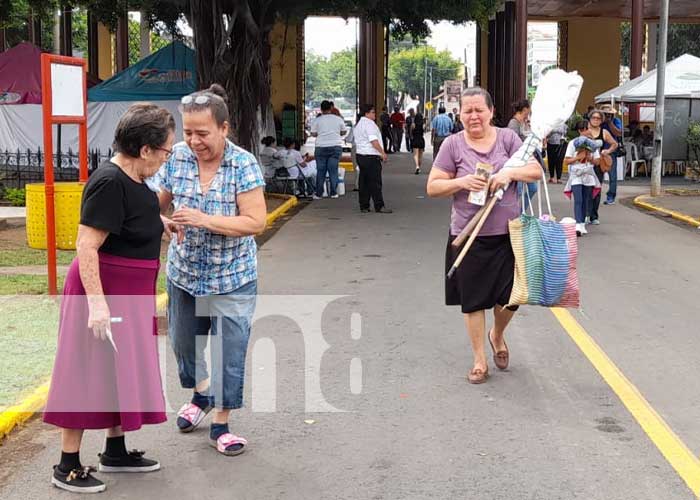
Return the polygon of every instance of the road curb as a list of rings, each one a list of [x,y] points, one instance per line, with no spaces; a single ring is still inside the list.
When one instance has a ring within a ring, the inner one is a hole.
[[[266,196],[272,198],[287,199],[284,203],[272,212],[267,214],[266,223],[266,228],[273,224],[277,220],[293,207],[298,204],[298,200],[295,196],[291,195],[287,195],[272,193],[267,193]]]
[[[14,428],[32,417],[34,413],[41,409],[45,405],[49,388],[49,382],[46,382],[36,389],[26,398],[16,405],[9,408],[0,414],[0,439],[4,438]]]
[[[23,423],[39,410],[44,407],[48,395],[49,381],[34,390],[32,394],[17,404],[0,413],[0,440],[4,438],[13,428]],[[278,219],[288,212],[291,208],[298,204],[298,199],[292,195],[273,194],[267,193],[267,197],[286,199],[286,201],[271,213],[267,214],[266,223],[266,230]],[[156,297],[156,311],[164,311],[167,305],[168,295],[164,292]]]
[[[661,207],[648,202],[647,199],[652,198],[648,195],[640,195],[635,198],[633,202],[636,206],[651,211],[667,215],[677,220],[695,227],[700,227],[700,220],[694,218],[688,215],[672,210]]]

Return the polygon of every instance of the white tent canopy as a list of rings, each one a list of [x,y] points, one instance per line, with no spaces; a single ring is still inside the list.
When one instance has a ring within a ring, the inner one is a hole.
[[[667,63],[665,74],[665,98],[693,99],[700,99],[700,58],[689,54],[685,54]],[[595,102],[623,101],[627,103],[656,102],[656,69],[629,81],[624,84],[596,96]]]

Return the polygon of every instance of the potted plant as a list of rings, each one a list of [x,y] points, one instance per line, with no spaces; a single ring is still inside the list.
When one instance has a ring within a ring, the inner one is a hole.
[[[685,139],[692,153],[691,157],[694,156],[694,160],[689,162],[686,171],[686,178],[695,181],[700,181],[700,167],[699,163],[700,159],[700,121],[690,121],[687,132],[685,136]]]

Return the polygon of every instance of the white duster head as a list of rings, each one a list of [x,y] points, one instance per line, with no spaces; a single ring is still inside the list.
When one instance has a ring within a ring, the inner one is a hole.
[[[532,103],[531,130],[539,139],[545,138],[554,128],[562,125],[572,115],[583,84],[583,79],[576,71],[568,72],[558,69],[551,69],[540,80],[537,91]]]

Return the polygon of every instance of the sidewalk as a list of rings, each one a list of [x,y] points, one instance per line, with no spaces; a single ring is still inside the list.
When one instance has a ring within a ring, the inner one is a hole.
[[[669,216],[677,220],[696,227],[700,227],[700,189],[684,188],[666,188],[664,194],[660,196],[654,197],[647,195],[641,195],[636,198],[634,202],[638,207],[646,209],[663,216]]]

